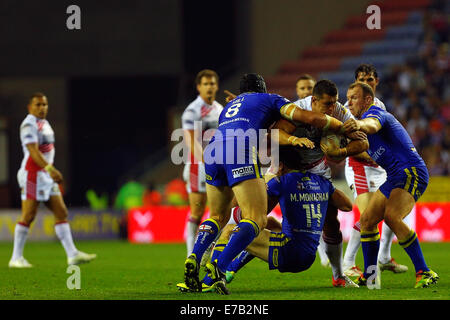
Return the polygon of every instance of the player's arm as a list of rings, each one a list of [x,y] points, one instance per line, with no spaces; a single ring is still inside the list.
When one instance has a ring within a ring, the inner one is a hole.
[[[345,130],[342,122],[332,117],[322,113],[305,110],[302,109],[293,103],[289,103],[281,107],[280,112],[282,116],[286,119],[296,122],[300,122],[312,125],[312,126],[320,128],[326,131],[330,131],[336,133],[347,133],[347,131]]]
[[[270,127],[270,130],[278,130],[278,145],[290,145],[302,147],[306,147],[311,149],[314,148],[314,143],[306,138],[300,138],[292,135],[296,128],[295,124],[291,122],[284,119],[279,119],[274,125]]]
[[[362,119],[362,120],[350,119],[345,122],[343,127],[346,132],[357,131],[361,131],[367,134],[374,134],[379,131],[382,127],[380,120],[374,117],[369,117]]]
[[[54,168],[52,164],[48,163],[43,155],[39,150],[38,145],[37,143],[28,143],[26,146],[32,159],[37,165],[46,170],[54,181],[58,183],[62,181],[63,179],[62,175],[58,169]]]
[[[345,157],[358,155],[366,151],[369,147],[369,143],[366,136],[364,139],[365,133],[361,139],[351,140],[345,147],[341,148],[338,145],[333,148],[331,144],[326,145],[321,143],[320,147],[326,156],[339,161],[342,161]]]
[[[350,199],[341,191],[337,189],[336,188],[330,198],[331,204],[340,210],[346,212],[348,212],[352,210],[352,203]]]
[[[184,129],[183,132],[185,141],[186,141],[187,146],[189,149],[190,154],[192,154],[195,160],[199,162],[203,162],[203,149],[201,144],[195,136],[194,130],[188,129]]]

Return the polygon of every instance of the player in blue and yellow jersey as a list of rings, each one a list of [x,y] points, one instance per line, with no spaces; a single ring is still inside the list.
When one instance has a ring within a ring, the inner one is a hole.
[[[260,129],[266,129],[281,117],[295,121],[307,123],[322,129],[334,132],[344,133],[343,123],[336,119],[324,114],[301,109],[287,99],[275,94],[266,93],[266,86],[263,78],[256,74],[245,74],[240,80],[240,94],[226,105],[219,118],[219,126],[213,138],[205,149],[203,157],[205,167],[207,184],[206,188],[210,209],[210,218],[204,221],[200,226],[193,252],[185,261],[184,280],[190,291],[197,292],[201,291],[201,284],[198,276],[199,270],[199,263],[205,251],[217,236],[220,230],[228,221],[230,217],[230,205],[234,196],[242,211],[242,220],[237,226],[238,230],[224,249],[219,258],[206,266],[218,292],[224,294],[228,293],[225,283],[225,272],[228,265],[240,252],[246,248],[266,225],[267,219],[267,198],[266,185],[262,175],[258,158]],[[310,148],[314,146],[309,140],[291,136],[288,140],[291,144]]]
[[[410,257],[415,267],[416,275],[416,288],[427,287],[439,279],[438,275],[429,269],[424,259],[417,235],[403,220],[411,211],[415,203],[427,188],[429,177],[426,165],[416,150],[407,132],[394,116],[374,104],[374,94],[370,86],[360,82],[356,82],[349,86],[347,94],[349,108],[356,119],[346,121],[344,127],[348,130],[361,130],[367,134],[370,146],[368,152],[372,159],[387,171],[387,179],[374,194],[361,218],[361,242],[363,250],[365,269],[364,273],[358,280],[358,284],[367,284],[368,277],[372,274],[378,279],[379,274],[373,274],[372,270],[377,272],[377,258],[380,242],[379,232],[377,227],[378,223],[384,219],[387,225],[393,230],[401,245]]]

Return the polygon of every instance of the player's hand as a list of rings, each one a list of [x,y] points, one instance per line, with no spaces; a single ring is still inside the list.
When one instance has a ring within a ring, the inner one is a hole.
[[[224,90],[224,93],[227,95],[225,99],[226,103],[227,103],[236,98],[237,96],[229,91],[228,90]]]
[[[340,158],[344,156],[345,156],[346,152],[345,153],[345,148],[341,148],[337,147],[333,148],[329,145],[322,143],[321,142],[320,147],[321,149],[326,156],[332,159]]]
[[[293,136],[291,136],[288,140],[293,146],[304,147],[311,149],[312,149],[315,147],[314,142],[313,142],[307,138],[301,138]]]
[[[343,126],[343,129],[346,134],[353,131],[357,131],[360,130],[360,125],[358,120],[354,119],[350,119],[346,121]]]
[[[52,179],[57,183],[61,183],[63,181],[63,177],[60,171],[55,168],[53,168],[53,169],[49,171],[49,174]]]
[[[352,140],[367,140],[367,134],[362,131],[352,131],[354,132],[347,133],[346,136]]]

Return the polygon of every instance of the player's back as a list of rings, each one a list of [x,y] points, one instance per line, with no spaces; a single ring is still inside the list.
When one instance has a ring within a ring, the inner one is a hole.
[[[259,130],[260,129],[266,129],[274,122],[280,118],[280,110],[282,106],[291,102],[289,100],[276,94],[250,92],[241,94],[227,104],[223,110],[219,118],[219,124],[218,129],[224,137],[230,135],[230,132],[234,130],[241,129],[245,131],[249,129]]]
[[[293,240],[301,242],[303,246],[313,253],[316,251],[323,227],[329,200],[334,191],[334,188],[329,180],[323,177],[307,172],[294,171],[285,175],[270,180],[268,184],[269,196],[278,196],[280,205],[283,216],[282,231],[284,233]]]
[[[368,135],[369,144],[369,148],[368,152],[374,161],[386,170],[388,174],[396,174],[404,171],[402,169],[412,166],[426,166],[423,160],[415,148],[411,139],[406,130],[394,116],[387,111],[377,106],[373,105],[363,114],[361,118],[374,118],[378,120],[382,127],[376,134]]]

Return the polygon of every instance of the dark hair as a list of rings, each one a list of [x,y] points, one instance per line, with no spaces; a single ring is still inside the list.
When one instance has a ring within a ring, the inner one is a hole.
[[[196,75],[195,82],[197,85],[201,83],[201,79],[204,77],[210,78],[213,77],[216,79],[217,83],[219,82],[219,78],[217,73],[214,71],[209,69],[205,69],[203,70],[202,70]]]
[[[338,90],[336,86],[332,81],[328,80],[319,80],[315,85],[313,89],[312,95],[319,99],[324,95],[322,94],[326,94],[333,97],[337,95],[338,94]]]
[[[297,83],[301,80],[311,80],[315,82],[316,81],[311,75],[307,74],[304,74],[300,75],[297,79],[296,83]]]
[[[376,68],[373,65],[369,64],[360,64],[355,71],[354,77],[355,75],[355,80],[357,80],[359,73],[368,74],[373,73],[374,77],[378,80],[378,76]]]
[[[287,168],[296,170],[302,169],[301,158],[299,151],[300,150],[293,146],[279,146],[279,161],[284,164]]]
[[[266,85],[264,79],[261,75],[254,73],[249,73],[243,75],[240,80],[240,93],[249,92],[254,92],[265,93],[267,92]]]
[[[374,95],[373,89],[368,85],[366,83],[360,82],[355,82],[351,84],[348,89],[352,89],[356,87],[360,87],[362,89],[363,93],[363,97],[365,97],[368,95],[370,95],[373,100],[375,96]]]
[[[28,101],[29,105],[31,103],[34,98],[42,98],[47,96],[44,93],[40,92],[36,92],[32,94]]]

